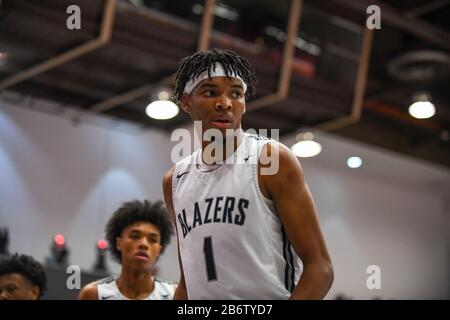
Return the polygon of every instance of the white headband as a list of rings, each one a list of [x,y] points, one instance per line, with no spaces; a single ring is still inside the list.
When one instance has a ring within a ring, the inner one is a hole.
[[[190,94],[195,87],[202,81],[208,78],[209,78],[208,71],[207,69],[206,71],[202,72],[199,76],[190,79],[186,84],[184,89],[184,93]],[[215,63],[215,70],[211,66],[210,71],[211,78],[216,77],[227,76],[227,75],[221,63]],[[232,71],[230,77],[235,78],[240,80],[242,84],[244,92],[245,93],[247,88],[247,84],[244,81],[239,75]]]

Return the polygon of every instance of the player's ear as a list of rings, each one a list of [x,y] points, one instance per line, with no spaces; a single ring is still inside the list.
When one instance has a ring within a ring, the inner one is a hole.
[[[191,100],[191,96],[185,93],[184,93],[181,99],[181,107],[183,111],[187,113],[191,113],[192,104]]]
[[[116,237],[116,249],[120,251],[121,251],[121,239],[120,237]]]
[[[40,291],[38,286],[34,285],[31,287],[31,291],[30,291],[32,299],[35,300],[37,300],[39,296]]]

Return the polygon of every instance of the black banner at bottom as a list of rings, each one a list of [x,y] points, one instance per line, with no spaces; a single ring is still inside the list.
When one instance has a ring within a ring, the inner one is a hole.
[[[314,301],[68,301],[48,300],[46,301],[0,301],[0,317],[13,315],[19,319],[21,315],[31,314],[33,316],[39,315],[39,317],[65,319],[76,317],[90,318],[97,315],[102,318],[110,315],[115,319],[119,317],[129,318],[138,316],[148,318],[155,316],[161,319],[270,319],[279,319],[286,316],[294,316],[294,318],[304,318],[308,315],[318,316],[331,314],[335,317],[339,314],[345,315],[358,314],[358,309],[363,309],[365,314],[375,317],[385,318],[387,314],[391,316],[396,315],[404,317],[408,314],[417,316],[419,312],[433,310],[433,313],[439,312],[440,308],[448,307],[447,301],[424,301],[384,300],[352,300],[338,301],[334,300]]]

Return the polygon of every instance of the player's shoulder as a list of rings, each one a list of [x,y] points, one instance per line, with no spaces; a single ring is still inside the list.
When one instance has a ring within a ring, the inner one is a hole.
[[[288,149],[284,144],[277,140],[276,139],[267,137],[263,135],[252,133],[245,133],[246,140],[251,143],[252,143],[253,146],[257,146],[258,149],[261,153],[261,151],[265,151],[265,152],[273,150],[278,152],[280,150],[283,152],[288,152],[290,151],[289,147]]]
[[[174,166],[176,171],[177,166],[178,167],[183,166],[188,166],[194,164],[195,164],[199,152],[201,152],[201,148],[198,148],[190,154],[181,159],[176,162]]]
[[[163,181],[164,185],[165,185],[172,180],[172,178],[176,168],[176,165],[174,165],[164,174],[163,179]]]
[[[278,141],[272,140],[263,146],[260,153],[259,152],[258,165],[260,170],[258,175],[262,176],[263,183],[272,184],[274,180],[278,180],[284,184],[286,178],[291,177],[295,174],[303,175],[303,169],[298,158],[293,151],[284,144]]]
[[[248,139],[256,141],[265,141],[267,142],[273,140],[270,138],[266,137],[266,136],[255,133],[249,132],[245,132],[245,135]]]
[[[276,159],[282,162],[296,160],[297,162],[297,158],[294,153],[291,149],[281,142],[270,138],[266,138],[265,143],[261,148],[260,156],[266,156],[272,159]]]
[[[78,299],[81,300],[98,300],[98,288],[97,286],[98,282],[96,281],[94,281],[84,286],[81,290],[78,296]]]
[[[165,186],[168,182],[171,182],[174,174],[179,168],[186,168],[191,165],[195,163],[195,160],[200,149],[197,149],[196,151],[180,160],[173,165],[164,175],[163,180]]]

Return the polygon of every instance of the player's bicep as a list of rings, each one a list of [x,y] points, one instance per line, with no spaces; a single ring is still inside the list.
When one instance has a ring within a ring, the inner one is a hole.
[[[184,276],[184,272],[180,253],[179,249],[179,245],[178,247],[178,256],[180,272],[180,277],[179,282],[175,291],[174,298],[176,300],[187,300],[188,298],[186,285]]]
[[[311,261],[321,258],[320,252],[324,252],[323,248],[324,242],[322,237],[319,223],[316,212],[315,206],[309,190],[305,189],[301,191],[293,192],[290,199],[281,194],[274,197],[278,214],[290,241],[299,256],[305,261],[307,260]]]
[[[169,215],[173,222],[175,222],[175,215],[173,206],[172,191],[172,181],[173,173],[175,169],[175,165],[164,175],[163,182],[163,188],[164,198]]]
[[[163,179],[163,186],[164,196],[166,204],[167,209],[175,226],[175,230],[177,230],[177,226],[173,204],[172,191],[172,180],[173,174],[175,170],[175,166],[173,166],[165,175]],[[179,250],[179,245],[177,245],[178,257],[180,273],[180,277],[179,282],[175,290],[174,299],[178,299],[185,300],[187,299],[187,295],[183,269],[182,262]],[[177,243],[178,241],[178,235],[177,237]]]
[[[323,237],[321,232],[315,204],[311,193],[305,181],[302,167],[293,153],[284,146],[280,146],[279,153],[279,172],[269,179],[268,189],[276,208],[277,212],[287,234],[289,239],[298,255],[305,261],[311,261],[323,259],[328,256]]]

